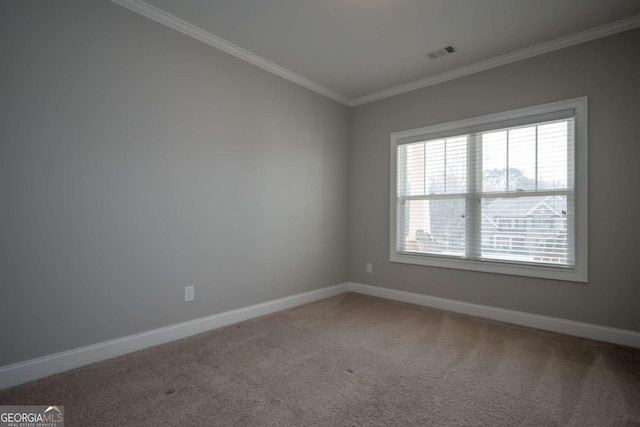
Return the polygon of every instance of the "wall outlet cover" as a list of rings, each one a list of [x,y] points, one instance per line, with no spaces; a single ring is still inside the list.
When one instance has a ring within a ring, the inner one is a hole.
[[[184,288],[184,300],[187,301],[193,301],[194,299],[194,286],[188,286]]]

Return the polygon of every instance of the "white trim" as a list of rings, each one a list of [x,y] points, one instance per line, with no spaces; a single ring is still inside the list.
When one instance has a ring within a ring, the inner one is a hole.
[[[408,292],[350,282],[347,289],[351,292],[367,295],[449,311],[505,322],[517,325],[540,329],[585,338],[633,347],[640,348],[640,332],[603,326],[512,310],[464,302]]]
[[[587,110],[588,100],[586,96],[562,101],[440,124],[415,129],[392,133],[390,139],[390,195],[389,260],[393,262],[504,274],[581,282],[588,282],[588,169]],[[575,225],[569,232],[575,234],[575,268],[563,268],[512,262],[497,262],[486,260],[477,260],[448,257],[401,253],[397,252],[397,152],[404,139],[428,140],[430,135],[458,129],[463,130],[471,127],[494,123],[503,123],[508,128],[508,122],[525,118],[553,113],[573,109],[575,120],[575,144],[574,169],[576,178],[574,192],[570,193],[575,200]]]
[[[396,86],[387,89],[350,99],[349,106],[356,106],[441,83],[451,80],[519,61],[611,35],[640,27],[640,14],[631,17],[600,26],[557,39],[505,54],[469,65],[414,81]]]
[[[349,292],[357,293],[485,318],[574,336],[640,348],[640,332],[595,325],[517,311],[469,303],[351,282],[328,287],[214,315],[153,330],[9,365],[0,368],[0,390],[34,380],[119,356],[153,346],[162,344],[246,320]]]
[[[238,58],[313,91],[345,105],[349,105],[351,100],[337,92],[297,74],[266,59],[227,41],[141,0],[111,0],[111,1],[135,12],[213,47],[221,50]]]
[[[119,356],[153,346],[183,338],[232,324],[341,294],[347,291],[347,283],[336,285],[250,306],[152,330],[75,349],[5,366],[0,368],[0,389],[6,388],[93,363]]]
[[[249,51],[227,41],[141,0],[110,0],[128,9],[232,55],[279,76],[343,104],[352,107],[422,88],[515,62],[607,36],[640,27],[640,15],[634,16],[519,50],[445,72],[358,97],[350,98],[287,69]]]

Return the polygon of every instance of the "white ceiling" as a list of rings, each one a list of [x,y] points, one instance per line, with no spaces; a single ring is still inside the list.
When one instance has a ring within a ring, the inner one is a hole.
[[[183,0],[144,0],[149,4],[226,42],[267,60],[271,63],[342,96],[351,101],[418,80],[449,73],[504,55],[627,18],[625,28],[640,26],[640,0]],[[455,54],[430,60],[425,53],[449,45],[456,47]],[[141,0],[113,0],[119,3],[134,3],[145,6]]]

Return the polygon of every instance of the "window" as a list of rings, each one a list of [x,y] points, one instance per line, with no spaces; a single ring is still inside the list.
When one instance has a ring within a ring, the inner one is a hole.
[[[461,269],[587,282],[587,98],[570,100],[391,134],[391,198],[390,261]]]

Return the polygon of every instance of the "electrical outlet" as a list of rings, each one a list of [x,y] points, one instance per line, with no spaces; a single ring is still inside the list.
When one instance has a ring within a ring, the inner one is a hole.
[[[366,271],[367,273],[371,273],[373,272],[373,268],[372,263],[367,263],[366,266]]]
[[[194,286],[188,286],[184,288],[184,301],[193,301],[194,299]]]

